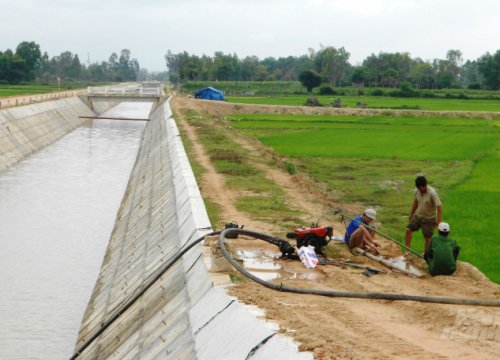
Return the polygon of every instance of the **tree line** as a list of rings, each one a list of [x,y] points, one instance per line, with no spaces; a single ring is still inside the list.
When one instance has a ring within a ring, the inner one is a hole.
[[[107,61],[83,64],[77,54],[73,54],[69,51],[64,51],[59,55],[51,57],[46,52],[42,53],[39,45],[34,42],[23,41],[19,44],[14,51],[8,49],[4,52],[0,51],[0,83],[11,84],[18,84],[22,82],[30,82],[35,80],[49,84],[59,82],[77,81],[100,82],[110,82],[135,81],[141,76],[148,77],[141,68],[137,59],[131,57],[131,51],[125,48],[118,54],[113,52]]]
[[[363,86],[396,88],[404,84],[409,84],[416,88],[423,89],[459,88],[467,87],[471,88],[500,89],[500,49],[494,54],[487,53],[475,60],[464,61],[461,50],[449,50],[444,59],[435,59],[426,62],[420,58],[412,58],[408,52],[404,52],[371,54],[358,65],[353,66],[349,63],[350,53],[343,47],[323,46],[318,50],[309,49],[308,53],[300,56],[272,57],[261,59],[255,56],[240,58],[235,54],[228,54],[218,51],[212,56],[198,56],[185,51],[176,54],[168,49],[165,59],[170,81],[174,83],[189,81],[296,81],[312,73],[320,78],[320,82],[334,86],[358,85]]]

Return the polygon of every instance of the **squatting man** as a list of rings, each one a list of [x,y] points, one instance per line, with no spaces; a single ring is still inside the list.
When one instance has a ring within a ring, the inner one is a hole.
[[[354,218],[347,226],[344,239],[345,243],[352,249],[357,247],[374,252],[376,254],[380,254],[377,248],[381,245],[374,240],[375,231],[369,224],[376,219],[376,210],[369,208],[364,211],[364,213]]]

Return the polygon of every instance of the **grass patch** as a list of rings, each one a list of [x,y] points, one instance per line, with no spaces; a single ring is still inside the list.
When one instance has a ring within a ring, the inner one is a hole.
[[[500,157],[498,153],[480,160],[475,165],[469,177],[462,183],[448,192],[445,199],[448,210],[446,216],[451,223],[452,237],[468,246],[462,246],[461,258],[476,265],[493,281],[500,283],[499,261],[497,257],[500,247],[498,241],[500,230],[494,225],[496,214],[500,214],[500,188],[498,180],[500,176]]]
[[[228,275],[230,279],[231,282],[236,284],[245,283],[247,280],[247,278],[239,273],[234,272],[230,272]]]
[[[270,222],[276,224],[284,225],[286,227],[292,227],[303,222],[299,218],[301,212],[291,210],[285,202],[282,194],[269,193],[262,196],[245,196],[241,197],[237,200],[236,207],[239,211],[247,212],[253,214],[258,220]]]
[[[199,113],[192,110],[184,110],[185,119],[197,130],[198,139],[208,154],[217,172],[226,175],[226,186],[235,191],[239,191],[245,194],[253,194],[249,196],[243,196],[238,200],[237,207],[239,211],[250,213],[255,219],[268,220],[276,214],[279,220],[294,219],[298,213],[288,207],[283,190],[273,182],[265,177],[265,174],[254,166],[253,162],[263,161],[261,158],[252,159],[252,155],[234,140],[235,131],[228,128],[228,120],[211,116],[205,113]],[[238,219],[220,219],[220,209],[214,204],[209,204],[206,199],[205,201],[213,227],[222,228],[225,222]],[[192,156],[191,159],[193,167],[202,169],[197,178],[199,182],[204,171]],[[215,223],[212,219],[216,219]]]
[[[60,87],[53,85],[46,85],[29,84],[25,85],[0,85],[0,97],[4,97],[20,95],[33,95],[63,91],[68,90],[74,88],[73,85],[64,86]],[[84,84],[74,84],[78,87],[84,87]]]

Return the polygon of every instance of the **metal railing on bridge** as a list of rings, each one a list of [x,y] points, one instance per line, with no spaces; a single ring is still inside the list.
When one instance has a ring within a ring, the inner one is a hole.
[[[92,96],[110,96],[108,97],[118,96],[145,97],[149,97],[153,96],[155,97],[159,97],[163,95],[163,87],[145,87],[139,86],[137,87],[87,87],[87,95]]]

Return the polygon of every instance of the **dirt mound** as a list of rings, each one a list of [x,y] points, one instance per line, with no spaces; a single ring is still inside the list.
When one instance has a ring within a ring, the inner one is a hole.
[[[412,302],[331,298],[309,295],[301,295],[272,291],[249,280],[228,289],[230,293],[246,303],[256,305],[265,310],[266,318],[278,323],[282,332],[289,335],[298,341],[302,350],[312,351],[316,359],[497,359],[500,352],[500,309],[494,308],[431,304]],[[296,287],[358,292],[370,292],[484,299],[500,299],[500,287],[487,279],[472,265],[460,262],[457,272],[452,276],[427,277],[416,279],[385,269],[388,273],[366,277],[360,269],[328,265],[307,271],[299,261],[279,260],[276,265],[281,269],[276,282]],[[193,155],[205,171],[201,181],[202,194],[218,203],[225,219],[237,219],[249,229],[267,233],[283,235],[275,231],[283,231],[276,224],[253,220],[248,214],[236,210],[235,203],[238,195],[225,188],[225,177],[216,172],[203,148],[197,141],[196,131],[182,116],[180,110],[185,109],[214,116],[223,116],[230,113],[269,113],[304,114],[350,112],[363,115],[369,109],[323,109],[302,107],[241,105],[174,97],[172,104],[179,123],[193,144]],[[284,190],[294,207],[302,209],[308,218],[314,219],[320,214],[326,214],[332,203],[314,193],[315,188],[306,177],[292,176],[265,163],[255,165]],[[354,257],[340,244],[334,249],[340,259],[347,259],[377,268],[382,268],[380,264],[363,257]],[[265,153],[258,143],[242,137],[237,141],[250,151]],[[387,240],[379,239],[382,244],[382,253],[400,255],[398,246]],[[325,219],[338,231],[344,227],[332,215]],[[358,205],[343,204],[344,208],[349,208],[353,212],[360,210]],[[246,240],[241,239],[234,246],[244,248]],[[249,246],[259,246],[258,242],[252,241]]]

